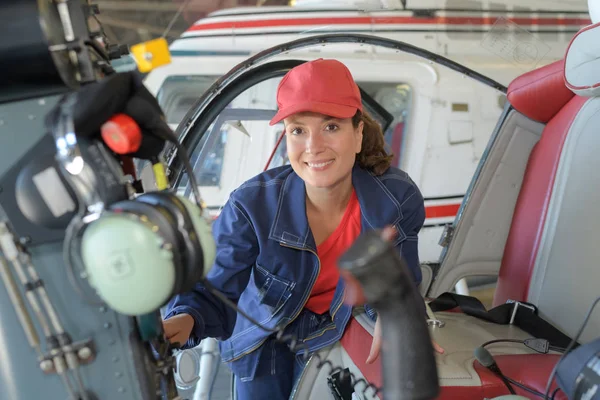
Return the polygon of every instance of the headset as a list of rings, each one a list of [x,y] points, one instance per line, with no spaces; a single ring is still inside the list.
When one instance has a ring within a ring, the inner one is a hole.
[[[56,158],[63,176],[75,194],[78,206],[78,213],[68,226],[64,242],[64,254],[68,270],[72,273],[73,250],[75,241],[81,236],[78,252],[83,269],[81,276],[85,278],[103,302],[118,313],[133,316],[148,314],[162,307],[176,294],[188,291],[205,276],[214,261],[216,249],[209,224],[202,215],[203,210],[194,177],[190,170],[190,180],[195,186],[196,204],[168,189],[162,164],[153,155],[154,171],[158,190],[140,194],[136,193],[118,161],[118,155],[135,153],[143,144],[145,134],[134,119],[125,114],[115,116],[102,126],[101,134],[94,137],[81,137],[76,134],[73,119],[75,96],[64,97],[49,119],[56,146]],[[160,128],[169,141],[178,141],[166,123]]]

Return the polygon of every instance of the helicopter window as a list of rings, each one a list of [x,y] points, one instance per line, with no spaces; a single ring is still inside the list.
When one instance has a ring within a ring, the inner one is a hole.
[[[218,78],[214,76],[171,76],[166,79],[157,95],[157,99],[165,114],[167,121],[170,125],[177,125],[183,119],[185,115],[198,99]]]
[[[202,137],[199,143],[191,152],[191,160],[203,197],[208,209],[218,212],[233,189],[248,179],[262,171],[283,129],[283,123],[270,127],[269,122],[276,112],[276,103],[275,92],[281,77],[276,77],[262,82],[241,93],[221,112]],[[286,162],[285,155],[285,146],[273,156],[271,165],[282,165]],[[180,182],[180,188],[186,187],[186,195],[190,194],[186,178]]]
[[[411,96],[412,93],[411,88],[408,84],[391,82],[384,83],[376,82],[358,82],[361,88],[367,93],[380,105],[394,117],[393,121],[385,131],[384,136],[388,149],[394,156],[392,162],[392,166],[397,167],[401,167],[403,147],[405,140],[405,133],[410,114]]]

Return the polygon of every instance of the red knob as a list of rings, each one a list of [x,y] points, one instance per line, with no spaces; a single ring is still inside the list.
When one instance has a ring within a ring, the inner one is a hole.
[[[132,118],[125,114],[117,114],[104,123],[101,128],[101,135],[107,146],[117,154],[127,154],[135,152],[139,149],[142,139],[142,135],[141,130],[136,122]]]

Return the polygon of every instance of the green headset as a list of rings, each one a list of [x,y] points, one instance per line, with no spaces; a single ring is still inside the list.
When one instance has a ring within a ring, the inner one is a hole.
[[[182,197],[165,191],[145,193],[134,200],[121,201],[111,205],[100,217],[85,228],[81,241],[81,256],[90,284],[107,305],[122,314],[139,315],[151,312],[161,307],[174,295],[191,290],[207,271],[214,259],[215,247],[208,224],[197,205]]]
[[[81,242],[78,249],[85,274],[90,285],[107,306],[122,314],[136,316],[153,312],[163,306],[176,294],[188,291],[206,274],[212,265],[216,250],[209,223],[203,218],[199,197],[193,202],[166,189],[142,194],[134,198],[131,190],[126,193],[125,177],[121,166],[102,141],[75,137],[72,119],[68,113],[59,113],[53,130],[57,151],[57,158],[64,176],[73,190],[80,206],[78,216],[70,222],[65,240],[65,254],[70,264],[72,248],[76,236],[81,236]]]

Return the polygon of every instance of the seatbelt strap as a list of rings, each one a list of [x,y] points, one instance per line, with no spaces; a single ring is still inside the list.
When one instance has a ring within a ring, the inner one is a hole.
[[[446,292],[441,295],[428,304],[432,311],[446,311],[454,308],[459,307],[464,314],[490,322],[504,325],[513,324],[534,337],[548,340],[550,345],[558,347],[565,348],[569,345],[572,339],[543,319],[538,316],[536,307],[532,304],[524,302],[510,301],[505,304],[493,308],[488,311],[477,298]]]

